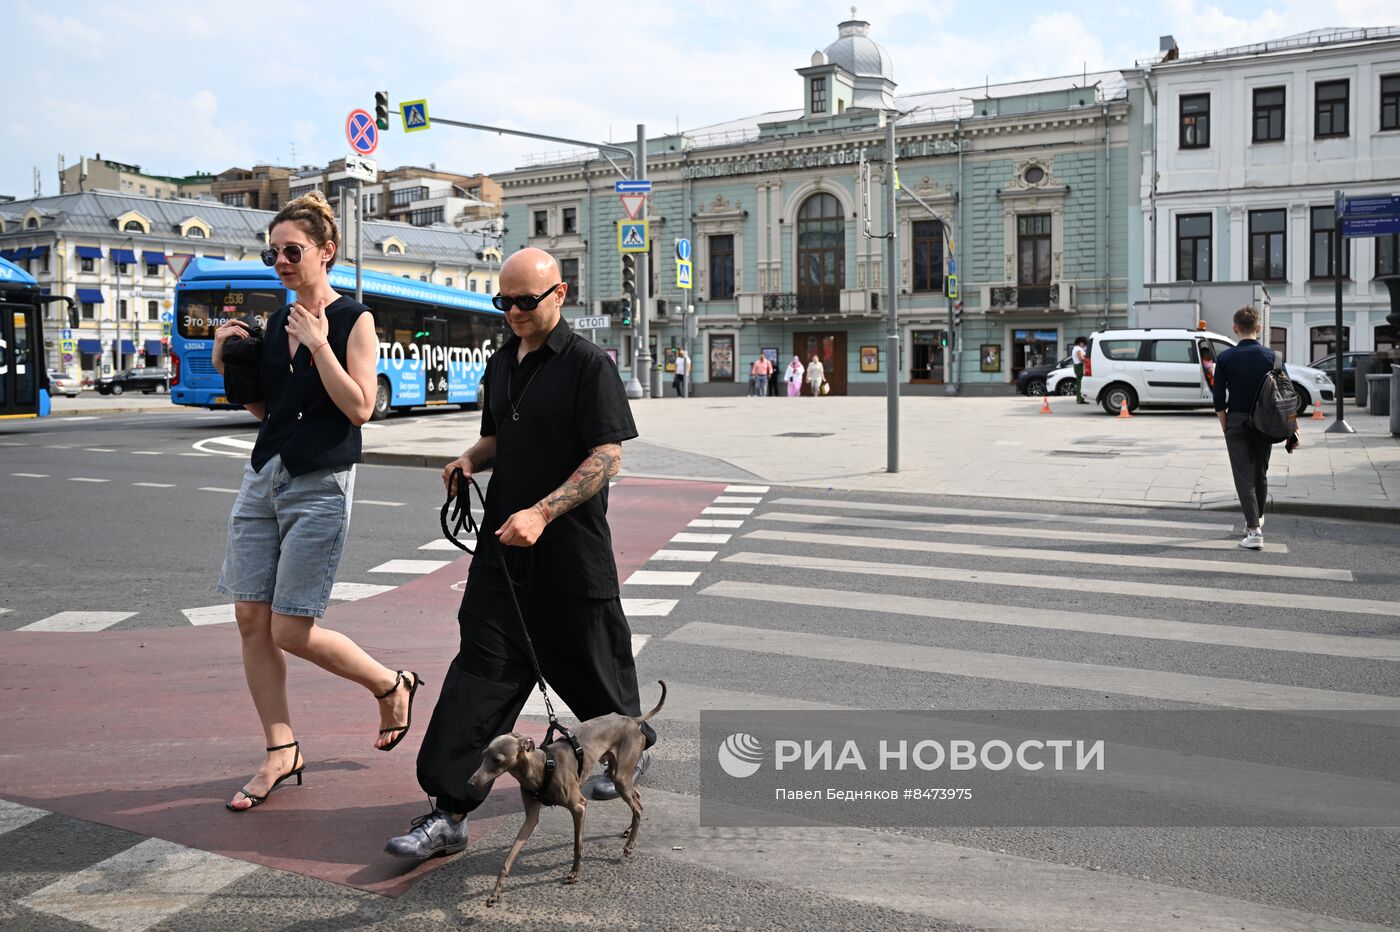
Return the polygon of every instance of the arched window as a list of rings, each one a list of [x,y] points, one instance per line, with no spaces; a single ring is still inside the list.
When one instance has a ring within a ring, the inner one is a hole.
[[[806,199],[799,210],[797,221],[798,298],[800,307],[807,311],[838,311],[840,306],[840,292],[844,285],[845,220],[840,203],[836,197],[827,193],[817,193]]]
[[[123,227],[123,232],[146,232],[144,227],[140,221],[132,219],[126,222]]]
[[[34,217],[31,217],[27,220],[25,228],[29,230],[34,230],[39,228],[39,223],[38,219]]]
[[[190,226],[185,233],[186,238],[205,238],[205,233],[203,229],[197,226]]]

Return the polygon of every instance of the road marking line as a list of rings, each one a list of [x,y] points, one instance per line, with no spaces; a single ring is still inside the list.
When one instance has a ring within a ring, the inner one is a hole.
[[[69,450],[75,448],[71,445],[46,445],[46,448],[50,449]]]
[[[655,552],[649,559],[659,561],[684,562],[711,562],[717,554],[717,551],[701,550],[677,550],[663,549]]]
[[[843,611],[863,611],[1060,631],[1072,631],[1130,637],[1396,662],[1400,662],[1400,639],[1333,635],[1253,627],[1196,623],[1065,610],[1022,607],[841,590],[752,583],[725,580],[701,590],[700,595],[818,607],[843,606]]]
[[[690,621],[666,636],[666,640],[699,646],[903,670],[1012,683],[1021,683],[1232,708],[1297,713],[1313,713],[1325,718],[1331,712],[1348,722],[1367,721],[1395,728],[1400,698],[1101,664],[1066,661],[815,634],[803,632]]]
[[[724,490],[725,493],[750,494],[763,494],[768,492],[770,487],[766,485],[728,485]]]
[[[356,498],[353,503],[355,505],[367,505],[393,507],[400,507],[404,505],[404,502],[384,501],[380,500],[360,499]]]
[[[67,611],[58,613],[20,628],[21,631],[64,632],[90,632],[103,630],[137,614],[136,612]]]
[[[705,534],[682,532],[673,536],[669,542],[674,543],[707,544],[723,544],[728,543],[732,536],[728,534]]]
[[[151,456],[158,455],[165,455],[164,451],[131,451],[132,455],[147,455]]]
[[[216,605],[180,610],[192,626],[203,626],[217,624],[234,623],[236,620],[234,611],[235,607],[233,603],[223,603]]]
[[[29,824],[49,814],[47,811],[0,799],[0,836]]]
[[[368,571],[374,573],[427,574],[449,565],[453,561],[400,559],[394,559],[381,564]]]
[[[532,689],[528,700],[520,714],[546,716],[547,710],[543,697],[538,689]],[[632,654],[635,658],[650,639],[651,635],[642,635],[632,634],[631,639]],[[574,714],[551,688],[548,692],[556,710],[565,709],[570,715]]]
[[[996,559],[1058,562],[1110,567],[1128,566],[1155,569],[1171,569],[1202,573],[1324,580],[1354,582],[1353,574],[1347,570],[1221,560],[1208,560],[1147,555],[1084,553],[1060,550],[995,546],[972,543],[943,543],[935,541],[892,538],[887,539],[816,533],[757,530],[744,534],[745,539],[749,539],[870,549],[889,549],[939,554],[985,557]]]
[[[719,528],[734,529],[742,527],[744,522],[740,520],[712,519],[695,519],[688,523],[688,527],[703,528]]]
[[[255,447],[255,442],[238,437],[230,436],[220,436],[205,439],[193,444],[193,449],[207,455],[220,455],[232,457],[244,457]]]
[[[1099,579],[1090,577],[1076,578],[970,569],[907,565],[811,557],[798,557],[781,554],[741,552],[725,557],[723,561],[771,567],[782,566],[811,570],[867,575],[939,580],[1060,591],[1079,596],[1091,592],[1193,601],[1216,605],[1241,604],[1289,609],[1305,609],[1391,617],[1400,617],[1400,602],[1260,591]]]
[[[1120,932],[1125,929],[1190,929],[1196,932],[1234,932],[1241,929],[1268,929],[1274,932],[1383,932],[1385,926],[1332,917],[1022,856],[863,828],[704,828],[700,820],[701,799],[651,787],[645,795],[653,830],[641,836],[639,854],[801,890],[811,890],[861,906],[872,903],[907,914],[906,926],[931,925],[1027,932],[1049,929],[1074,929],[1080,932]]]
[[[208,453],[188,452],[183,452],[178,455],[185,457],[209,457],[213,455]]]
[[[678,600],[670,599],[637,599],[623,598],[621,601],[624,614],[630,617],[667,617],[678,603]]]
[[[62,419],[63,423],[70,423],[82,421],[86,421],[98,419],[99,416],[95,415],[90,415],[86,416],[67,416]]]
[[[730,496],[722,495],[714,498],[714,504],[757,504],[762,502],[761,496]]]
[[[25,446],[29,445],[25,442],[0,441],[0,446]]]
[[[238,495],[239,489],[235,489],[216,487],[200,487],[199,491],[215,492]]]
[[[117,451],[111,448],[85,448],[85,452],[91,452],[112,453]]]
[[[450,541],[443,539],[438,539],[429,542],[417,548],[418,550],[439,551],[458,551],[459,549]],[[470,539],[475,539],[469,535],[465,542],[470,543]]]
[[[109,479],[101,478],[79,477],[69,477],[69,481],[91,483],[106,483],[112,481]]]
[[[624,585],[672,586],[692,586],[699,577],[700,572],[637,570],[624,583]]]
[[[112,932],[141,932],[208,898],[229,885],[259,869],[256,864],[178,845],[161,839],[152,838],[81,871],[73,873],[16,901],[29,909]]]
[[[17,472],[9,474],[13,477],[36,478],[49,478],[49,474],[40,474],[24,472]]]
[[[139,487],[160,488],[174,488],[175,484],[147,482],[133,482],[131,485]]]
[[[754,509],[745,507],[707,507],[702,510],[701,514],[710,515],[749,515],[753,513]]]
[[[397,586],[376,584],[349,582],[335,582],[330,595],[331,600],[346,601],[356,601],[394,590]]]
[[[1116,525],[1136,527],[1152,527],[1221,533],[1234,531],[1234,524],[1225,524],[1108,517],[1091,515],[1003,511],[867,502],[857,502],[834,499],[783,498],[774,500],[769,504],[802,506],[810,508],[855,510],[893,513],[995,518],[1034,522],[1057,522],[1084,525]]]
[[[1161,546],[1177,548],[1238,551],[1238,543],[1235,539],[1215,540],[1093,531],[1077,531],[1036,527],[1014,527],[995,525],[939,523],[916,520],[883,519],[867,517],[827,516],[778,512],[770,512],[755,516],[761,520],[808,525],[828,525],[841,527],[897,529],[925,535],[931,532],[980,536],[1026,538],[1050,544],[1058,540],[1066,540],[1139,546]],[[1265,552],[1285,554],[1290,552],[1285,544],[1269,543],[1264,546]]]

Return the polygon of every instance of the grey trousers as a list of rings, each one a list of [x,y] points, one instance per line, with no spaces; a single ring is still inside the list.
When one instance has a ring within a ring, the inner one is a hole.
[[[1235,486],[1245,518],[1247,528],[1257,528],[1264,511],[1267,495],[1267,472],[1273,444],[1248,426],[1248,415],[1244,413],[1228,413],[1225,438]]]

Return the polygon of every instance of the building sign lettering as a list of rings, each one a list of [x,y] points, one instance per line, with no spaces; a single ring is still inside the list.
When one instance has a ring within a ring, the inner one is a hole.
[[[861,148],[853,147],[834,151],[737,159],[720,162],[685,166],[681,173],[682,179],[697,179],[859,164]],[[957,153],[959,149],[958,141],[949,139],[935,139],[898,144],[897,159],[910,159]],[[884,146],[872,146],[865,149],[868,159],[883,160]]]

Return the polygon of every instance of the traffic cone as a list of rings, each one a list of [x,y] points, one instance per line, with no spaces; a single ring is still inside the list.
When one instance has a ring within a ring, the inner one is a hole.
[[[1310,419],[1317,420],[1325,420],[1325,416],[1323,412],[1322,405],[1318,402],[1314,402],[1313,407],[1313,412]]]
[[[1039,413],[1045,414],[1052,413],[1049,402],[1049,395],[1043,396],[1042,404]]]
[[[1126,418],[1131,418],[1132,416],[1129,411],[1126,399],[1121,400],[1120,413],[1116,416],[1121,419]]]

